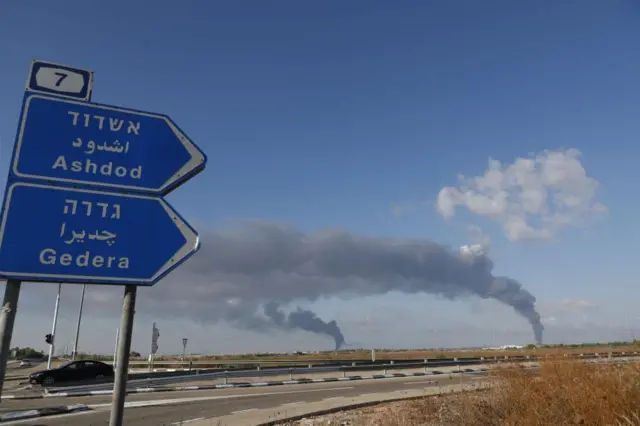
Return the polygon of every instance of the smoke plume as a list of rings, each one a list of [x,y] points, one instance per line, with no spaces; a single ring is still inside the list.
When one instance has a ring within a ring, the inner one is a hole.
[[[335,345],[335,350],[339,350],[344,345],[345,341],[344,337],[335,320],[326,323],[310,310],[305,310],[298,308],[286,316],[275,302],[269,302],[264,307],[264,314],[271,319],[278,327],[291,329],[298,328],[303,330],[320,334],[325,334],[333,338]]]
[[[344,343],[344,337],[335,321],[325,322],[310,311],[299,308],[286,315],[281,307],[332,296],[338,296],[356,301],[359,297],[384,294],[394,291],[410,294],[423,293],[439,295],[451,299],[469,296],[495,299],[511,307],[531,324],[536,343],[541,343],[543,328],[535,305],[536,299],[516,279],[492,275],[493,263],[482,250],[472,248],[454,251],[432,241],[420,239],[406,240],[360,236],[339,230],[326,230],[307,234],[286,226],[265,222],[252,222],[230,229],[202,234],[203,249],[167,280],[179,281],[180,285],[162,283],[154,287],[148,298],[170,315],[189,309],[189,314],[203,322],[224,321],[236,326],[255,330],[280,329],[299,329],[332,336],[338,348]],[[167,308],[167,299],[172,301],[171,308]]]

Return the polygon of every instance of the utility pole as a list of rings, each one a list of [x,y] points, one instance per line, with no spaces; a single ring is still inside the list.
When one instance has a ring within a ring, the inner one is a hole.
[[[77,323],[75,339],[73,349],[72,356],[72,360],[75,361],[77,354],[79,336],[83,309],[83,305],[85,294],[86,288],[86,284],[82,284],[82,291],[79,312],[78,319]]]

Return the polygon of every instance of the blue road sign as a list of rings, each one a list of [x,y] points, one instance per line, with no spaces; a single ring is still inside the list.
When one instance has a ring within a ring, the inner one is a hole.
[[[93,88],[94,76],[92,71],[67,66],[39,60],[34,60],[31,64],[31,68],[27,82],[26,89],[29,92],[35,92],[67,97],[85,101],[90,100]]]
[[[198,250],[199,240],[197,233],[162,198],[131,194],[119,194],[100,191],[55,187],[30,183],[11,183],[7,188],[0,226],[0,276],[9,279],[40,281],[152,285]]]
[[[168,116],[97,104],[41,95],[27,95],[25,99],[10,171],[10,178],[22,180],[37,180],[55,184],[116,189],[123,191],[159,195],[165,195],[203,170],[206,163],[206,156],[178,127]]]

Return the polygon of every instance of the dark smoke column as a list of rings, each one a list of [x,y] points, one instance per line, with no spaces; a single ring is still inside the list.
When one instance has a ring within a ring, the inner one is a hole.
[[[343,335],[335,320],[332,320],[328,323],[319,318],[315,313],[309,310],[304,310],[300,308],[286,315],[275,302],[269,302],[264,307],[264,314],[271,319],[275,325],[281,328],[290,329],[296,328],[315,333],[328,335],[333,338],[335,345],[335,350],[339,350],[345,342]]]
[[[541,345],[543,344],[542,333],[543,335],[544,326],[540,323],[536,325],[534,325],[534,331],[536,343],[537,345]]]
[[[491,273],[493,267],[493,263],[487,256],[487,248],[481,245],[478,244],[469,246],[462,246],[460,249],[460,254],[463,259],[471,265],[472,269],[478,272],[478,276],[485,275],[484,279],[488,284],[488,292],[482,297],[487,298],[492,298],[510,306],[519,314],[526,318],[532,326],[535,341],[537,345],[541,345],[544,327],[541,322],[540,314],[536,311],[535,306],[536,299],[532,294],[525,290],[519,282],[509,277],[494,277]]]

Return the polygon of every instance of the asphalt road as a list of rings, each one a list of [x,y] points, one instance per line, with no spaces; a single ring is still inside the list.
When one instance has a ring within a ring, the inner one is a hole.
[[[12,362],[11,364],[7,364],[7,369],[6,374],[6,378],[22,376],[27,376],[32,373],[46,369],[46,363],[35,362],[29,367],[20,367],[20,362]]]
[[[205,391],[193,391],[146,394],[134,394],[127,396],[127,405],[138,403],[143,406],[146,401],[162,402],[164,405],[154,406],[128,407],[125,411],[124,424],[134,426],[165,426],[192,419],[222,416],[246,410],[274,408],[274,412],[284,410],[283,404],[320,401],[327,398],[356,396],[369,393],[390,392],[406,389],[415,389],[438,386],[427,382],[435,380],[438,384],[467,383],[486,379],[486,375],[471,374],[459,376],[444,375],[433,377],[407,377],[401,378],[291,385],[259,388],[245,388]],[[111,397],[56,398],[37,400],[16,401],[6,400],[0,404],[2,412],[17,411],[50,406],[80,404],[99,405],[90,412],[29,420],[11,423],[32,426],[108,426]]]

